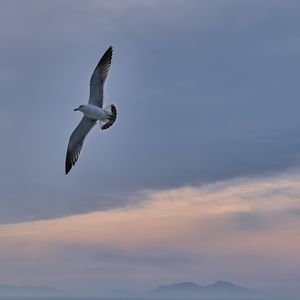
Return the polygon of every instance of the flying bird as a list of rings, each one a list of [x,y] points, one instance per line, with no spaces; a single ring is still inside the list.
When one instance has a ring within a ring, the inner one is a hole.
[[[87,105],[81,105],[73,111],[82,111],[83,116],[80,122],[71,135],[68,143],[65,166],[65,173],[68,174],[71,169],[75,164],[79,157],[85,138],[92,128],[98,123],[99,123],[102,130],[110,128],[116,120],[117,116],[117,110],[115,105],[111,105],[107,107],[103,108],[104,104],[104,85],[108,76],[112,58],[113,50],[111,46],[110,46],[101,58],[96,67],[90,79],[90,91],[89,100]]]

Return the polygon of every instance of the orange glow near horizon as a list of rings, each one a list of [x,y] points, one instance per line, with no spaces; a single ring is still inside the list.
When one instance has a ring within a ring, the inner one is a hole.
[[[64,249],[87,249],[95,247],[106,247],[135,254],[149,251],[156,253],[186,253],[190,256],[220,257],[220,261],[242,256],[246,258],[242,262],[247,264],[247,257],[259,257],[262,262],[270,260],[300,267],[300,238],[299,234],[300,218],[296,215],[300,210],[299,196],[300,192],[298,175],[288,177],[273,177],[256,180],[236,180],[198,187],[190,187],[146,193],[145,199],[137,205],[50,220],[45,220],[0,226],[0,260],[16,260],[20,262],[28,261],[34,264],[56,263],[60,264],[64,256]]]

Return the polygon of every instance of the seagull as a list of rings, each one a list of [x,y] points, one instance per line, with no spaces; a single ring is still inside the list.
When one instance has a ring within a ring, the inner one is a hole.
[[[115,105],[111,105],[107,107],[103,108],[104,100],[104,85],[110,69],[113,51],[112,47],[110,46],[101,58],[96,67],[90,79],[90,91],[89,100],[87,105],[81,105],[73,111],[82,111],[83,116],[80,122],[71,135],[69,139],[66,156],[65,169],[65,173],[68,174],[71,169],[75,164],[79,157],[85,138],[92,128],[98,123],[99,123],[102,130],[110,128],[116,120],[117,116],[117,110]]]

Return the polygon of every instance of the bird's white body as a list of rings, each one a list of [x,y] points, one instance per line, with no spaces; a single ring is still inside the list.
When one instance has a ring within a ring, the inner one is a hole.
[[[77,110],[81,111],[86,117],[92,120],[97,120],[105,122],[107,121],[110,114],[110,112],[95,105],[89,104],[87,105],[81,105]]]

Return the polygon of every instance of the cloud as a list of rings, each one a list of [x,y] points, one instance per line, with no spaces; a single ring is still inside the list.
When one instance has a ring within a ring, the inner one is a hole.
[[[162,282],[186,280],[203,281],[222,279],[230,279],[245,285],[260,287],[266,278],[266,286],[274,286],[279,280],[275,274],[293,274],[300,265],[298,229],[300,220],[292,211],[299,211],[299,176],[296,172],[283,175],[256,179],[246,178],[193,187],[144,192],[141,201],[134,205],[86,214],[78,215],[51,220],[38,221],[0,226],[0,261],[11,266],[7,275],[6,270],[0,273],[0,278],[16,282],[33,283],[37,281],[44,284],[49,280],[55,285],[74,288],[98,290],[107,288],[132,287],[148,288]],[[77,277],[73,272],[80,269],[84,270],[86,278],[80,284]],[[56,269],[65,271],[60,275],[56,274]],[[24,280],[22,276],[28,270],[28,275]],[[37,275],[43,269],[43,275]],[[282,284],[288,284],[282,278]],[[99,278],[103,280],[102,284],[98,282]],[[67,273],[68,279],[63,279]]]

